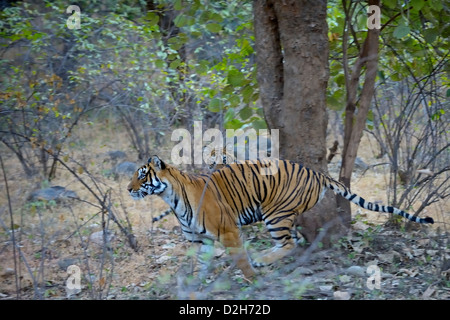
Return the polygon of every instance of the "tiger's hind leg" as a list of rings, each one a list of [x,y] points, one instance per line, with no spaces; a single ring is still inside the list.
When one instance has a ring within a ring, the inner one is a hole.
[[[295,242],[291,234],[292,229],[294,224],[295,214],[291,213],[292,214],[285,214],[272,218],[265,219],[266,225],[271,236],[275,243],[274,247],[263,251],[260,255],[253,260],[253,266],[258,267],[270,264],[290,254],[295,247]]]
[[[251,279],[255,275],[255,271],[250,263],[250,261],[247,252],[244,247],[238,229],[234,228],[233,230],[230,230],[222,235],[220,240],[226,248],[233,260],[237,267],[241,269],[244,275],[247,279]]]

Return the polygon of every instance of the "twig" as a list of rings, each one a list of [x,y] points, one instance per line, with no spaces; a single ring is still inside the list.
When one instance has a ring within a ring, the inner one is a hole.
[[[20,299],[20,289],[18,275],[17,273],[18,267],[17,263],[16,250],[15,229],[14,220],[10,195],[9,190],[8,182],[4,165],[2,158],[0,154],[0,161],[4,179],[6,191],[8,203],[8,208],[10,216],[11,238],[13,246],[14,269],[15,271],[15,279],[16,293],[17,299]]]
[[[87,252],[87,245],[83,239],[83,238],[80,231],[82,226],[78,225],[78,220],[75,216],[75,215],[71,206],[69,206],[69,209],[72,215],[76,228],[75,234],[76,233],[78,233],[80,240],[81,247],[83,248],[83,252],[86,263],[86,270],[88,275],[85,279],[89,282],[90,294],[92,299],[95,299],[95,294],[93,282],[90,276],[91,274],[89,263],[89,256]]]

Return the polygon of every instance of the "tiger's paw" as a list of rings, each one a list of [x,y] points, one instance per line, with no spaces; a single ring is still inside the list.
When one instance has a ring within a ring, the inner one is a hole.
[[[252,266],[255,267],[259,268],[262,267],[269,265],[271,262],[270,262],[267,254],[264,254],[257,257],[252,260]]]
[[[293,246],[285,246],[281,248],[277,247],[272,248],[262,251],[258,256],[254,258],[252,263],[254,267],[261,267],[269,265],[282,258],[290,254]]]

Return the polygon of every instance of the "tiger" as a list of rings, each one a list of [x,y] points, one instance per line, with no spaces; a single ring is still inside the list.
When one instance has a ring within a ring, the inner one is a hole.
[[[420,218],[394,207],[372,203],[353,193],[344,185],[326,174],[312,170],[298,163],[280,159],[268,159],[239,161],[229,164],[209,174],[188,174],[168,164],[155,155],[149,158],[146,164],[137,169],[127,187],[130,196],[135,199],[141,199],[149,195],[158,195],[168,204],[179,222],[183,235],[190,241],[199,243],[202,247],[209,246],[217,240],[227,249],[235,264],[249,280],[256,275],[255,267],[269,265],[290,254],[296,246],[291,234],[296,216],[310,209],[321,200],[328,189],[367,210],[396,214],[417,223],[434,224],[432,217]],[[252,224],[263,220],[275,245],[251,260],[243,244],[240,230],[241,226]],[[267,168],[274,171],[267,174]],[[207,247],[201,251],[208,251]]]

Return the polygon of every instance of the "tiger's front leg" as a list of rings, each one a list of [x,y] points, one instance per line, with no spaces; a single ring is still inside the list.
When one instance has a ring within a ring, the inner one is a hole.
[[[247,279],[251,279],[256,275],[255,271],[250,263],[249,257],[247,252],[243,246],[242,240],[240,236],[237,227],[235,231],[228,232],[223,235],[220,240],[227,249],[234,262],[239,269],[241,269],[244,275]]]
[[[207,277],[213,268],[212,266],[213,262],[214,254],[214,242],[207,239],[199,241],[195,244],[196,250],[196,264],[198,268],[199,273],[199,277],[202,279]]]

